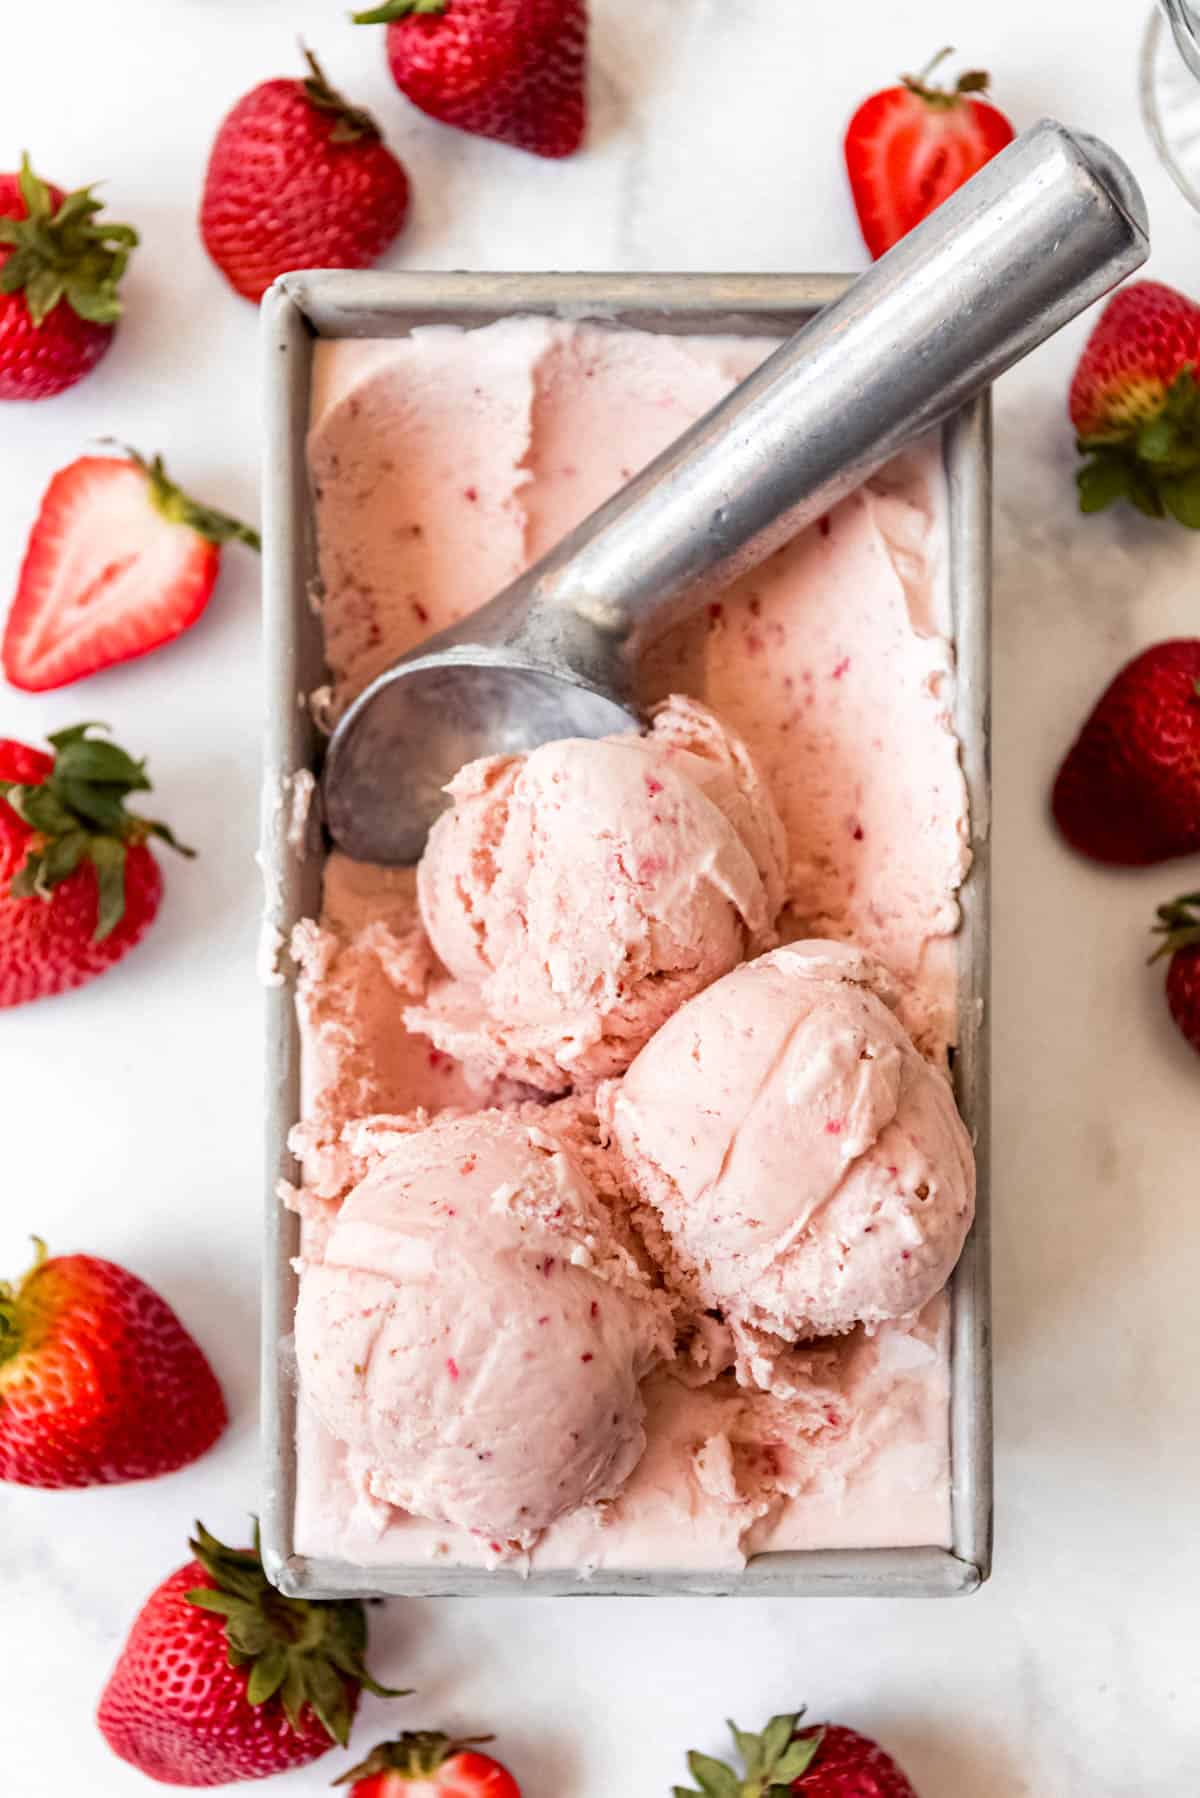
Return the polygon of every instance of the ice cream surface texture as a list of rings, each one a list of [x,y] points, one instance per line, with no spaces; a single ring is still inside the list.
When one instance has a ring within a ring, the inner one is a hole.
[[[499,756],[469,764],[452,783],[453,806],[435,825],[418,873],[419,909],[433,948],[451,975],[406,1015],[408,1025],[463,1061],[551,1092],[620,1072],[681,1003],[769,943],[784,894],[786,843],[782,822],[744,747],[704,708],[688,700],[667,700],[646,736],[554,742],[523,756]]]
[[[544,1569],[735,1569],[759,1551],[949,1543],[949,1310],[933,1276],[952,1261],[968,1184],[943,1069],[956,1028],[956,892],[968,865],[967,801],[958,758],[939,448],[914,450],[648,650],[637,671],[649,735],[491,759],[462,771],[417,883],[412,873],[327,858],[322,913],[295,933],[304,1057],[302,1230],[296,1550],[360,1563]],[[328,723],[391,661],[496,592],[714,404],[774,347],[768,340],[666,335],[520,317],[479,329],[421,328],[398,340],[315,344],[310,459],[330,684],[313,701]],[[748,1290],[730,1179],[688,1196],[717,1200],[728,1316],[719,1315],[703,1242],[694,1254],[630,1133],[635,1121],[667,1164],[691,1115],[699,1148],[732,1130],[731,1172],[758,1155],[764,1221],[781,1249]],[[557,1438],[509,1470],[465,1457],[501,1451],[505,1408],[525,1368]],[[450,1130],[488,1145],[468,1229],[455,1183],[425,1162]],[[525,1301],[559,1279],[536,1271],[564,1233],[596,1259],[562,1274],[561,1312]],[[493,1199],[508,1186],[542,1193],[563,1180],[570,1222],[530,1200],[526,1235]],[[478,1316],[502,1343],[476,1388],[465,1371]],[[369,1317],[408,1346],[364,1361],[353,1345]],[[608,1358],[582,1362],[593,1302],[610,1312]],[[444,1231],[446,1298],[417,1278]],[[554,1142],[533,1188],[522,1130]],[[760,1058],[779,1033],[797,1091]],[[590,1409],[593,1379],[621,1392],[610,1409]],[[833,1238],[843,1216],[855,1231],[846,1268]],[[795,1323],[846,1333],[787,1342]],[[727,1032],[738,1018],[753,1032],[742,1053]],[[565,1352],[537,1360],[552,1327]]]
[[[803,1341],[914,1314],[944,1285],[960,1254],[974,1211],[974,1158],[946,1076],[921,1056],[886,1001],[894,992],[884,969],[854,948],[831,942],[805,940],[744,964],[674,1014],[606,1097],[613,1129],[634,1187],[653,1208],[669,1243],[668,1278],[689,1294],[697,1310],[717,1309],[735,1332],[750,1379],[768,1387],[774,1382],[772,1357]]]
[[[487,1111],[399,1136],[342,1204],[319,1261],[305,1272],[296,1319],[297,1358],[306,1398],[327,1428],[358,1460],[370,1495],[411,1512],[524,1547],[566,1511],[616,1495],[641,1456],[645,1442],[640,1381],[673,1351],[666,1304],[622,1249],[587,1181],[555,1139],[501,1112]]]

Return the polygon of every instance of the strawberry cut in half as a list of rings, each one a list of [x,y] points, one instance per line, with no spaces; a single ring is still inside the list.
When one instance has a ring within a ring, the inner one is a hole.
[[[441,1798],[521,1798],[519,1785],[506,1768],[493,1758],[477,1750],[492,1739],[488,1736],[453,1739],[438,1731],[407,1732],[396,1740],[378,1745],[366,1759],[334,1782],[335,1786],[349,1786],[349,1798]]]
[[[873,258],[882,256],[1014,139],[1014,129],[1005,115],[983,97],[990,79],[983,71],[965,71],[951,90],[931,85],[932,73],[951,50],[945,49],[917,76],[903,76],[900,84],[872,95],[858,108],[847,129],[844,146],[847,172],[864,239]]]
[[[0,1282],[0,1480],[33,1487],[61,1489],[140,1480],[171,1472],[196,1460],[220,1437],[228,1418],[220,1388],[204,1354],[167,1303],[134,1274],[108,1261],[82,1254],[50,1258],[39,1240],[33,1268],[18,1283]]]
[[[207,606],[218,575],[222,545],[234,539],[258,550],[258,534],[230,516],[193,501],[168,478],[160,455],[148,462],[132,450],[121,456],[84,456],[53,475],[30,536],[0,650],[4,673],[12,685],[30,692],[61,687],[160,647],[193,625]]]

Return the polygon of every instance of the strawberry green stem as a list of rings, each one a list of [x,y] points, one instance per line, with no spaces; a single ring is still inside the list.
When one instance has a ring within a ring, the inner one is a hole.
[[[440,1731],[406,1732],[394,1740],[377,1745],[364,1761],[346,1772],[333,1782],[334,1787],[397,1771],[408,1780],[429,1780],[448,1761],[459,1754],[491,1742],[494,1738],[490,1735],[452,1738]]]
[[[46,1262],[48,1254],[47,1246],[41,1238],[34,1236],[32,1240],[34,1245],[34,1258],[31,1265],[18,1282],[0,1281],[0,1365],[11,1359],[21,1350],[23,1334],[22,1297],[30,1283]]]
[[[39,328],[56,305],[64,299],[80,318],[96,324],[113,325],[120,318],[122,307],[118,291],[132,249],[138,245],[138,233],[129,225],[96,221],[103,207],[89,186],[67,195],[55,211],[49,186],[34,173],[26,153],[17,179],[26,210],[25,218],[0,217],[0,242],[12,250],[0,271],[0,291],[7,294],[23,293],[32,322]]]
[[[96,942],[109,936],[124,915],[127,848],[155,837],[189,859],[196,853],[178,841],[165,823],[128,812],[125,803],[131,793],[152,790],[144,765],[115,744],[89,736],[91,731],[108,727],[88,722],[53,733],[48,740],[56,752],[53,769],[39,785],[0,780],[0,796],[35,834],[25,860],[13,876],[9,890],[12,897],[50,899],[55,888],[85,864],[93,866],[98,884]]]
[[[237,541],[256,551],[262,551],[259,532],[230,515],[196,501],[169,478],[161,454],[156,454],[150,462],[135,449],[106,437],[102,442],[116,445],[145,475],[149,484],[151,501],[162,516],[171,523],[184,525],[215,544]]]
[[[336,122],[329,139],[334,143],[347,143],[380,138],[382,134],[370,113],[351,104],[330,84],[315,55],[301,42],[300,48],[311,72],[303,84],[306,97],[317,110],[336,115]]]
[[[333,1742],[346,1746],[353,1713],[351,1693],[358,1686],[384,1698],[407,1694],[381,1685],[368,1672],[364,1659],[367,1637],[365,1608],[359,1600],[321,1601],[285,1597],[270,1584],[263,1568],[257,1523],[253,1550],[230,1549],[198,1523],[189,1548],[213,1584],[192,1589],[186,1595],[189,1603],[222,1618],[230,1666],[247,1669],[247,1699],[256,1708],[278,1696],[292,1729],[299,1729],[303,1710],[311,1709]]]
[[[1156,914],[1158,922],[1153,926],[1153,933],[1163,939],[1148,960],[1151,964],[1161,958],[1185,950],[1200,946],[1200,892],[1193,892],[1158,907]]]
[[[965,70],[958,78],[952,90],[931,85],[930,78],[945,59],[954,53],[951,45],[938,52],[917,76],[905,75],[900,76],[902,85],[937,110],[949,110],[958,105],[963,97],[970,94],[986,92],[990,84],[990,77],[984,70]]]
[[[412,16],[437,15],[445,11],[447,0],[383,0],[382,4],[368,10],[351,14],[352,21],[357,24],[375,24],[396,22]]]
[[[741,1775],[724,1763],[694,1751],[688,1755],[688,1766],[699,1790],[679,1786],[673,1787],[674,1798],[775,1798],[775,1793],[786,1794],[813,1764],[823,1743],[822,1729],[800,1738],[796,1733],[805,1711],[775,1716],[760,1735],[741,1731],[732,1721],[728,1725],[744,1766]]]

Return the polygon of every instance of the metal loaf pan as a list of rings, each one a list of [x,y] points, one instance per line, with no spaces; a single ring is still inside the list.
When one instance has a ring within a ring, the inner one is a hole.
[[[291,1262],[298,1250],[299,1222],[276,1198],[277,1182],[299,1177],[286,1140],[300,1108],[300,1048],[291,964],[282,952],[283,980],[267,993],[265,1227],[262,1318],[263,1548],[268,1575],[283,1592],[319,1598],[371,1593],[406,1595],[605,1595],[938,1596],[971,1592],[989,1575],[991,1554],[992,1452],[989,1255],[989,760],[990,412],[986,396],[963,409],[942,428],[949,496],[950,580],[958,672],[956,721],[971,804],[973,867],[963,891],[959,959],[959,1043],[954,1072],[960,1106],[975,1139],[980,1174],[977,1218],[952,1282],[952,1546],[778,1553],[756,1556],[742,1572],[601,1572],[593,1576],[402,1566],[368,1568],[296,1554],[293,1541],[296,1398],[291,1332],[297,1285]],[[324,679],[321,628],[307,598],[317,565],[305,456],[313,339],[395,337],[428,323],[480,326],[514,314],[547,314],[654,332],[788,336],[847,289],[849,277],[768,275],[420,274],[330,271],[287,275],[264,299],[265,465],[263,504],[265,671],[265,775],[262,849],[268,940],[286,943],[295,922],[320,911],[321,857],[289,843],[286,798],[296,772],[318,768],[322,746],[301,697]]]

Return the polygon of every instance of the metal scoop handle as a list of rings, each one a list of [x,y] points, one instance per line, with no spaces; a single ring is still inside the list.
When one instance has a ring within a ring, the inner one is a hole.
[[[560,630],[578,671],[608,686],[621,686],[617,667],[593,665],[603,646],[568,628],[565,612],[635,653],[640,637],[659,631],[685,595],[689,608],[812,522],[918,433],[938,423],[1141,263],[1149,250],[1144,202],[1128,170],[1105,145],[1047,120],[1023,134],[729,396],[494,601],[463,634],[487,639],[497,625],[510,645],[540,657]]]
[[[363,691],[341,720],[329,747],[323,786],[327,823],[340,847],[363,859],[403,863],[417,858],[456,769],[479,754],[528,748],[552,738],[634,728],[633,673],[641,643],[818,517],[917,434],[938,423],[1144,261],[1149,248],[1144,204],[1133,177],[1108,147],[1045,120],[1008,147],[720,404],[537,564],[484,606],[398,662]]]

